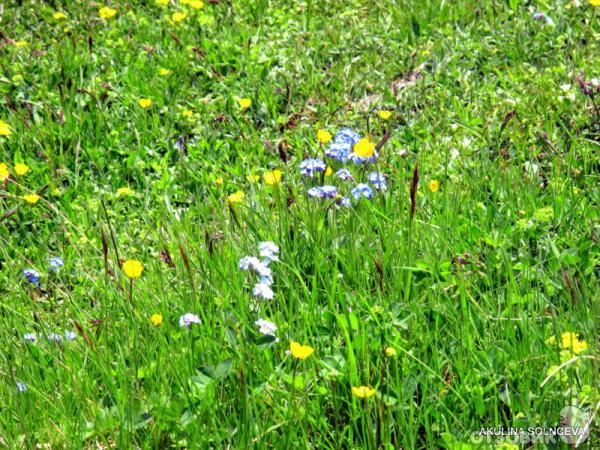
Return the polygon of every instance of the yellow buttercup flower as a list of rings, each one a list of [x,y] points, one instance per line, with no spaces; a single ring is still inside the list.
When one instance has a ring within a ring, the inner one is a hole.
[[[359,142],[355,144],[354,148],[354,152],[357,156],[366,158],[370,157],[374,154],[375,148],[375,143],[371,142],[366,138],[362,138]]]
[[[114,17],[117,13],[118,12],[114,9],[106,6],[99,9],[99,16],[104,19],[110,19]]]
[[[251,99],[247,98],[240,98],[239,101],[240,108],[243,110],[245,110],[251,107],[252,103]]]
[[[187,118],[192,118],[193,116],[193,112],[191,110],[185,109],[181,112],[181,115]]]
[[[39,195],[35,194],[28,194],[22,197],[27,202],[31,204],[35,204],[39,201],[41,197]]]
[[[391,111],[383,110],[379,110],[378,112],[378,116],[383,120],[387,120],[392,116],[392,112]]]
[[[141,275],[143,270],[143,266],[141,262],[137,260],[126,260],[122,266],[125,274],[127,278],[134,279],[139,278]]]
[[[332,137],[331,133],[326,130],[321,129],[317,131],[317,136],[318,142],[322,144],[326,144],[330,142],[332,138]]]
[[[304,360],[313,354],[314,348],[307,345],[302,345],[295,341],[290,341],[290,351],[293,357],[297,359]]]
[[[156,327],[161,326],[161,325],[163,321],[163,316],[160,314],[154,313],[150,318],[151,323]]]
[[[270,186],[276,185],[281,181],[282,177],[282,173],[280,170],[276,169],[275,170],[267,172],[263,174],[263,179],[264,183]]]
[[[26,41],[20,40],[22,41],[18,41],[14,42],[14,46],[18,48],[26,47],[28,46],[28,42]]]
[[[599,7],[600,5],[600,0],[588,0],[588,1],[592,6]]]
[[[141,108],[145,109],[149,108],[152,104],[152,100],[148,98],[143,98],[139,100],[138,103]]]
[[[127,187],[122,187],[117,189],[117,196],[129,196],[134,195],[134,191],[131,188]]]
[[[30,169],[28,165],[21,163],[19,163],[15,165],[15,171],[17,175],[22,176],[26,174],[29,170]]]
[[[177,24],[178,23],[182,22],[187,16],[187,14],[186,13],[178,12],[174,12],[172,16],[172,21]]]
[[[12,130],[6,122],[0,119],[0,136],[9,136],[12,134]]]
[[[56,20],[62,20],[67,19],[67,15],[65,13],[61,12],[56,12],[54,13],[53,14],[53,18]]]
[[[196,1],[190,1],[189,4],[190,7],[197,10],[203,8],[204,4],[204,2],[199,0],[194,0]]]
[[[386,356],[392,358],[390,357],[394,357],[397,355],[397,351],[392,347],[387,347],[385,350],[385,352]]]
[[[223,185],[224,181],[222,177],[219,177],[215,179],[215,184],[219,186]]]
[[[168,69],[164,68],[160,68],[158,72],[159,72],[159,75],[164,76],[166,76],[173,72],[172,71]]]
[[[368,386],[359,386],[355,387],[352,387],[352,394],[357,397],[360,398],[368,398],[373,396],[376,392],[376,390]]]
[[[229,204],[240,203],[242,202],[245,196],[244,192],[240,191],[237,191],[227,197],[227,201]]]
[[[433,193],[437,192],[439,188],[439,184],[437,180],[433,179],[434,180],[430,180],[428,184],[428,189]]]
[[[579,335],[575,333],[571,332],[566,332],[561,335],[561,348],[565,350],[571,350],[573,353],[578,354],[584,351],[588,348],[587,342],[579,340]]]
[[[326,167],[325,176],[327,177],[332,175],[333,171],[331,167],[329,166]]]
[[[3,163],[0,163],[0,182],[2,182],[6,180],[10,175],[10,173],[7,164]]]

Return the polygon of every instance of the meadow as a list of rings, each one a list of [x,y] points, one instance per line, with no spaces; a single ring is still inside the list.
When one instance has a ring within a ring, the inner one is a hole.
[[[490,1],[400,0],[155,0],[122,2],[7,0],[0,9],[0,449],[206,449],[211,448],[438,449],[600,448],[599,270],[600,266],[600,4],[599,0]],[[576,436],[544,435],[534,429],[564,426],[580,431]],[[499,429],[533,430],[520,436],[484,436]]]

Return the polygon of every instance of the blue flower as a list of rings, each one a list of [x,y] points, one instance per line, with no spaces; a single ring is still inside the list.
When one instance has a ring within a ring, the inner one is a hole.
[[[274,298],[274,293],[269,284],[262,280],[254,286],[253,291],[253,296],[260,298],[270,300]]]
[[[40,273],[33,269],[25,269],[23,272],[25,277],[29,282],[33,284],[37,284],[39,282],[40,278]]]
[[[326,169],[326,164],[323,160],[319,159],[312,158],[308,158],[299,163],[300,171],[301,175],[306,177],[308,176],[313,177],[315,172],[324,172]]]
[[[27,386],[21,381],[17,381],[16,383],[16,387],[19,392],[23,392],[27,391]]]
[[[72,330],[69,330],[65,331],[65,337],[68,341],[72,341],[76,339],[77,338],[77,334],[73,331]]]
[[[59,268],[64,266],[64,262],[62,258],[63,257],[58,256],[56,257],[51,257],[49,260],[50,266],[50,270],[53,271],[58,271]]]
[[[360,183],[354,188],[351,191],[352,196],[357,200],[363,197],[370,199],[373,197],[373,192],[372,188],[368,185],[364,183]]]
[[[347,162],[348,156],[352,149],[352,144],[348,143],[338,143],[334,142],[327,147],[324,151],[325,156],[330,158],[335,159],[343,163]]]
[[[37,339],[37,335],[34,333],[25,333],[23,336],[23,340],[26,342],[31,343],[35,343]]]
[[[376,151],[372,156],[368,157],[363,157],[356,155],[353,150],[352,153],[351,151],[347,156],[347,160],[352,162],[356,164],[362,164],[367,162],[371,163],[375,163],[375,159],[378,155]]]
[[[272,261],[279,261],[278,254],[280,250],[278,246],[271,241],[259,242],[259,253],[261,257],[265,258],[265,261],[263,261],[263,264],[267,264]]]
[[[180,327],[184,328],[188,328],[190,325],[195,324],[201,324],[201,320],[200,319],[197,315],[191,313],[187,313],[179,317],[179,323]]]
[[[50,341],[55,342],[61,342],[62,340],[62,335],[57,333],[52,332],[47,335],[47,339]]]
[[[352,205],[351,204],[349,197],[345,196],[336,201],[336,205],[348,208]]]
[[[378,191],[385,192],[387,187],[386,184],[386,179],[384,175],[382,173],[378,172],[373,172],[369,174],[368,173],[368,178],[369,182],[373,184]]]
[[[334,137],[334,143],[343,143],[353,145],[357,143],[361,138],[360,134],[349,128],[344,128],[338,132]]]
[[[344,168],[342,168],[337,171],[335,175],[337,177],[344,181],[353,180],[354,178],[350,171]]]
[[[312,198],[335,198],[337,195],[337,188],[334,186],[322,186],[310,188],[307,192],[308,196]]]

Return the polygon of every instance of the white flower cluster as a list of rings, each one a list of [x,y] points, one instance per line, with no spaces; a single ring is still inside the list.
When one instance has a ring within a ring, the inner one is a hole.
[[[274,298],[274,293],[271,287],[273,283],[273,278],[272,271],[269,265],[272,261],[279,261],[279,248],[272,241],[268,241],[259,243],[259,255],[264,259],[260,260],[254,256],[247,256],[240,259],[238,266],[240,270],[252,270],[260,277],[253,289],[253,294],[255,297],[269,300]]]

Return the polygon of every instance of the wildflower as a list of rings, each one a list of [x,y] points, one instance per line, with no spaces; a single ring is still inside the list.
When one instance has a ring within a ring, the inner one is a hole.
[[[386,180],[383,174],[378,172],[373,172],[369,174],[368,173],[368,178],[369,182],[373,184],[378,191],[385,192],[387,187],[386,184]]]
[[[327,166],[323,160],[313,158],[309,158],[304,160],[299,164],[300,170],[301,175],[306,177],[308,176],[313,177],[315,172],[324,172]]]
[[[28,194],[22,197],[27,202],[31,204],[35,204],[39,201],[41,197],[38,195],[34,193],[35,194]]]
[[[20,40],[22,41],[18,41],[14,42],[14,46],[18,48],[28,47],[28,42],[26,41]]]
[[[135,193],[131,188],[127,187],[120,187],[122,188],[118,188],[116,193],[118,197],[125,196],[131,196],[135,194]]]
[[[184,109],[181,113],[181,115],[189,119],[193,117],[193,111],[192,111],[188,109]]]
[[[63,257],[58,256],[56,257],[52,257],[49,259],[50,269],[52,271],[58,271],[59,268],[64,266],[64,262],[62,258]]]
[[[592,6],[599,7],[600,5],[600,0],[588,0],[588,1]]]
[[[346,196],[339,196],[339,198],[336,202],[336,205],[348,208],[351,206],[350,198]]]
[[[184,328],[188,328],[190,325],[195,324],[201,324],[201,320],[200,319],[197,315],[191,313],[187,313],[179,317],[179,323],[180,327]]]
[[[15,165],[15,171],[17,175],[22,176],[26,174],[30,169],[28,165],[21,163],[19,163]]]
[[[106,6],[99,9],[99,16],[104,19],[109,19],[113,18],[116,14],[118,12],[114,9]]]
[[[352,144],[343,142],[338,143],[334,142],[327,147],[324,151],[325,156],[339,161],[344,163],[348,160],[348,156],[350,153],[352,148]]]
[[[355,179],[354,178],[350,171],[344,168],[342,168],[337,171],[335,175],[337,177],[344,181],[347,181]]]
[[[64,334],[67,341],[72,341],[76,339],[77,338],[77,334],[74,331],[70,330],[66,330]]]
[[[575,333],[571,332],[566,332],[561,335],[561,348],[565,350],[571,350],[574,354],[578,354],[584,351],[588,348],[587,342],[584,339],[583,341],[579,340],[579,335]]]
[[[387,347],[385,350],[385,352],[386,356],[391,358],[396,356],[397,355],[397,351],[392,347]]]
[[[272,280],[272,270],[267,266],[270,261],[268,258],[263,262],[252,256],[248,256],[243,258],[238,262],[238,266],[240,270],[252,270],[264,279],[265,284],[271,284]],[[268,282],[265,280],[270,280]]]
[[[250,183],[254,183],[258,182],[259,179],[260,181],[260,177],[259,175],[255,175],[251,174],[246,177],[247,179]]]
[[[373,191],[371,187],[364,183],[361,183],[351,190],[351,195],[357,200],[363,197],[370,199],[373,197]]]
[[[275,170],[267,172],[263,175],[263,180],[266,184],[271,186],[276,185],[281,181],[282,177],[282,173],[280,170],[276,169]]]
[[[54,332],[47,334],[47,339],[52,342],[61,342],[62,340],[62,335]]]
[[[553,19],[544,13],[542,12],[537,12],[539,13],[534,13],[532,17],[533,17],[534,20],[543,21],[547,24],[551,26],[554,26],[555,24]]]
[[[271,336],[275,338],[275,342],[279,342],[279,338],[276,335],[277,327],[274,323],[267,320],[261,319],[255,320],[255,325],[259,327],[259,331],[262,335],[267,336]]]
[[[242,202],[245,196],[244,192],[240,191],[238,191],[228,196],[227,199],[228,204],[231,204],[238,203]]]
[[[330,142],[332,138],[332,137],[331,133],[326,130],[321,129],[317,131],[317,138],[318,142],[322,144],[326,144]]]
[[[219,177],[215,179],[215,184],[218,186],[220,186],[224,184],[224,181],[222,177]]]
[[[260,260],[257,258],[253,256],[248,256],[241,258],[238,263],[238,267],[240,270],[244,270],[253,269],[255,266],[260,264]]]
[[[160,68],[158,72],[160,76],[166,76],[172,73],[172,71],[168,69],[164,68]]]
[[[253,295],[256,297],[268,300],[274,299],[274,293],[269,284],[268,283],[269,280],[265,279],[265,280],[258,283],[254,285],[253,291]]]
[[[334,138],[334,142],[339,144],[342,143],[353,145],[357,144],[360,140],[360,134],[349,128],[345,128],[337,132]]]
[[[53,18],[56,20],[62,20],[67,19],[67,15],[65,13],[61,12],[56,12],[54,13],[53,14]]]
[[[279,247],[270,241],[267,241],[259,243],[259,253],[261,257],[265,258],[270,261],[279,261],[278,254],[280,250]]]
[[[40,274],[34,269],[24,269],[23,273],[28,282],[33,283],[31,284],[36,284],[39,282],[40,278]]]
[[[138,103],[141,108],[145,109],[149,108],[152,104],[152,100],[148,98],[143,98],[139,100]]]
[[[242,98],[238,100],[239,104],[239,105],[242,110],[245,110],[251,107],[252,103],[251,99],[247,98]]]
[[[379,118],[380,118],[383,120],[387,120],[391,117],[392,113],[391,111],[383,110],[379,110],[377,114],[378,114]]]
[[[372,396],[376,393],[376,390],[368,386],[360,386],[356,387],[352,387],[352,394],[357,397],[360,398],[368,398]]]
[[[319,198],[335,198],[337,195],[337,188],[334,186],[322,186],[310,188],[307,192],[308,196],[312,198],[318,197]]]
[[[34,333],[25,333],[23,336],[23,340],[26,342],[31,343],[35,343],[37,340],[37,335]]]
[[[163,316],[160,314],[155,313],[150,317],[150,321],[153,325],[157,327],[162,325],[163,320]]]
[[[122,266],[125,274],[127,278],[134,279],[139,278],[141,275],[143,270],[143,266],[141,262],[137,260],[126,260]]]
[[[375,149],[375,143],[371,142],[367,138],[363,138],[354,145],[354,154],[359,157],[364,158],[369,158],[373,156]]]
[[[186,13],[178,12],[174,12],[172,16],[172,21],[176,24],[182,22],[187,16],[187,14]]]
[[[16,383],[16,387],[19,392],[26,392],[27,390],[27,386],[21,381],[17,381]]]
[[[331,167],[329,166],[328,165],[325,171],[325,176],[328,177],[332,175],[333,171]]]
[[[307,345],[302,345],[295,341],[290,341],[290,351],[293,357],[297,359],[304,360],[313,354],[314,348]]]
[[[204,2],[200,0],[194,0],[189,2],[189,6],[194,9],[198,10],[204,7]]]
[[[155,0],[155,4],[162,7],[166,7],[169,3],[170,0]]]
[[[0,163],[0,182],[5,181],[10,175],[8,168],[8,166],[4,163]]]
[[[439,188],[439,184],[437,180],[433,179],[429,181],[428,185],[428,189],[433,193],[437,192]]]

